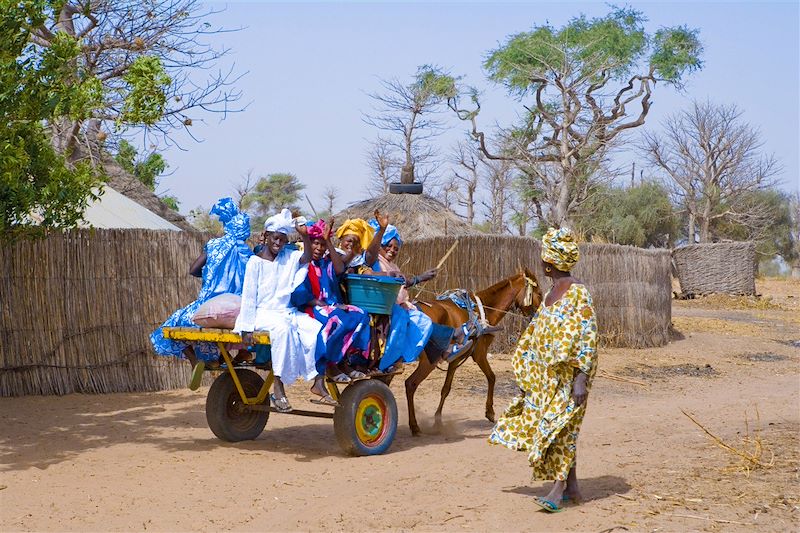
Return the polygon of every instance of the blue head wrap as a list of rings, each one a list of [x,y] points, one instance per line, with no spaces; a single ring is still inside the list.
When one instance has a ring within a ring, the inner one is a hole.
[[[237,206],[229,196],[218,200],[210,210],[210,214],[217,215],[222,223],[225,224],[240,212]]]
[[[381,241],[381,246],[386,246],[391,240],[396,239],[398,243],[398,246],[402,246],[403,242],[397,229],[394,225],[388,224]],[[376,232],[380,230],[380,226],[376,219],[372,218],[368,223]]]
[[[226,234],[231,236],[237,240],[246,240],[250,235],[250,218],[248,214],[244,213],[238,213],[228,220],[224,225],[224,230]]]

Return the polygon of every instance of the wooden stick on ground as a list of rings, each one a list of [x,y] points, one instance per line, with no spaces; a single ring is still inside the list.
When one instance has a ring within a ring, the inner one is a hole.
[[[598,370],[598,376],[601,377],[612,380],[617,381],[635,384],[641,386],[647,387],[648,385],[645,383],[609,373],[601,369],[602,370]]]
[[[458,238],[451,246],[445,254],[441,259],[435,268],[438,270],[439,269],[443,266],[445,262],[451,254],[455,249],[459,243],[459,242]]]
[[[733,524],[744,525],[753,525],[747,523],[736,521],[731,520],[719,519],[709,517],[705,517],[696,515],[680,514],[670,514],[667,516],[672,516],[676,517],[687,518],[702,520],[719,523]]]
[[[713,439],[718,446],[736,455],[757,466],[768,468],[774,466],[774,457],[768,464],[760,460],[761,453],[753,454],[738,449],[726,443],[720,438],[712,433],[692,416],[682,409],[681,412],[710,437]],[[758,451],[760,452],[760,445]]]

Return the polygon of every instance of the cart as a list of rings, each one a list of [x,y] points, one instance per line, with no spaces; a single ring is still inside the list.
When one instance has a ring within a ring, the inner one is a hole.
[[[269,404],[269,391],[274,379],[271,368],[268,364],[234,363],[226,347],[243,342],[241,336],[229,330],[191,327],[177,328],[165,327],[162,332],[166,338],[187,342],[214,342],[219,347],[222,357],[220,368],[206,371],[218,373],[209,390],[206,400],[206,415],[208,424],[213,433],[222,440],[232,442],[255,439],[263,432],[271,413],[279,412]],[[342,449],[347,453],[356,456],[377,455],[389,450],[396,433],[398,418],[397,404],[388,384],[394,374],[379,374],[363,379],[340,384],[326,379],[326,386],[332,396],[338,403],[333,412],[323,411],[293,410],[284,414],[333,419],[335,436]],[[253,343],[259,345],[270,344],[268,333],[255,331],[253,335]],[[266,373],[265,378],[259,372]]]

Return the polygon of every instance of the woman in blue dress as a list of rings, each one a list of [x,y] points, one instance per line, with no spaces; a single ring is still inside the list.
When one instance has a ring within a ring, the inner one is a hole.
[[[370,347],[370,319],[368,314],[358,307],[344,304],[339,288],[339,281],[346,268],[343,258],[337,252],[330,239],[333,225],[333,221],[328,225],[321,220],[308,228],[308,234],[311,240],[312,255],[307,278],[292,294],[291,303],[319,321],[323,326],[317,337],[316,358],[317,371],[322,375],[327,371],[334,381],[341,382],[349,381],[351,377],[364,377],[363,373],[351,370],[349,376],[338,369],[336,365],[344,361],[349,356],[368,358]]]
[[[246,264],[252,253],[245,241],[250,235],[249,215],[240,212],[231,198],[227,197],[219,200],[212,208],[210,213],[218,216],[224,227],[224,236],[209,240],[201,254],[191,267],[190,274],[202,278],[202,286],[197,299],[183,308],[177,310],[157,329],[151,334],[150,339],[156,353],[163,356],[185,357],[194,366],[190,387],[197,388],[205,365],[219,366],[220,352],[214,343],[197,343],[194,347],[184,342],[167,339],[163,336],[162,327],[200,327],[191,320],[200,305],[213,297],[226,293],[241,295]]]

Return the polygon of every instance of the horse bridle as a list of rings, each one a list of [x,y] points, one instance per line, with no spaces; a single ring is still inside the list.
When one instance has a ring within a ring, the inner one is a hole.
[[[532,305],[534,291],[538,286],[537,282],[533,279],[528,276],[524,271],[523,275],[525,283],[525,294],[523,298],[523,306],[528,307]]]

